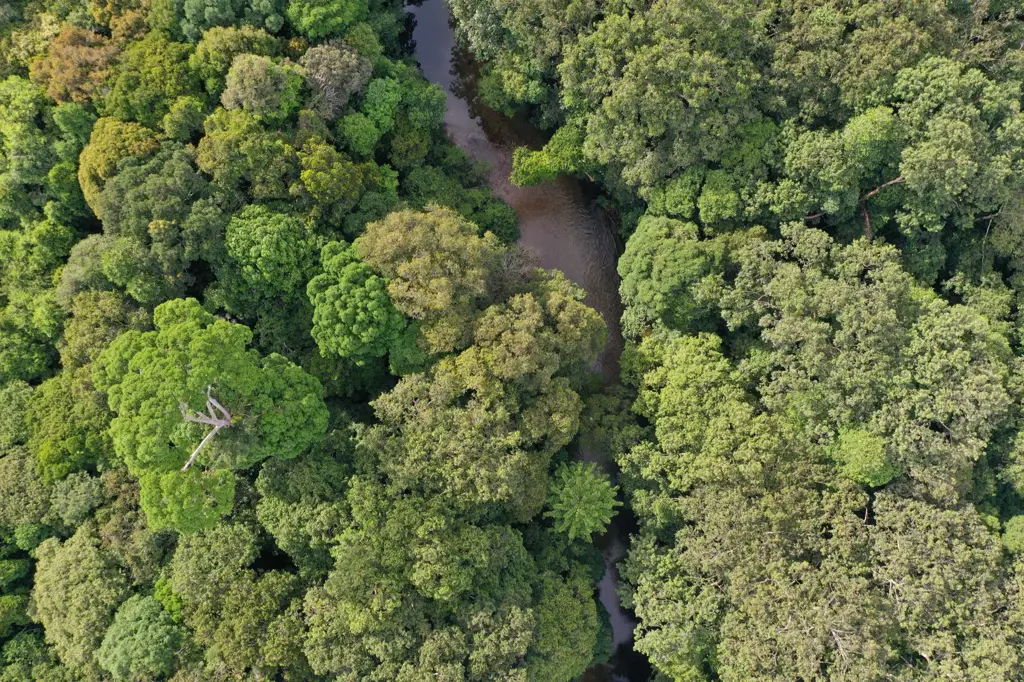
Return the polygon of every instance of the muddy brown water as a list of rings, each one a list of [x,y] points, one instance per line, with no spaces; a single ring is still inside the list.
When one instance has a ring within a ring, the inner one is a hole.
[[[542,267],[559,270],[585,290],[587,303],[602,315],[608,327],[608,341],[596,364],[608,381],[617,379],[623,342],[619,329],[621,305],[616,267],[618,248],[613,227],[582,184],[567,176],[533,187],[515,187],[509,180],[513,150],[522,145],[540,149],[545,138],[525,121],[510,119],[492,111],[476,99],[474,79],[476,68],[468,51],[457,47],[447,4],[442,0],[427,0],[420,5],[407,7],[417,20],[413,36],[416,45],[415,54],[426,79],[441,86],[447,94],[446,126],[449,137],[474,160],[487,162],[490,188],[516,210],[521,234],[519,244],[535,254]],[[633,530],[631,515],[619,513],[606,533],[596,540],[604,555],[607,571],[598,587],[600,600],[611,616],[614,652],[611,663],[588,670],[584,682],[646,682],[651,672],[646,660],[632,649],[635,617],[622,607],[616,588],[618,577],[616,562],[625,554],[629,533]],[[582,458],[597,461],[614,475],[612,463],[585,451]]]

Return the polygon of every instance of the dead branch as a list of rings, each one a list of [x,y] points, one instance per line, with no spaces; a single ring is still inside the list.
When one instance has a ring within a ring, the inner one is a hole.
[[[187,403],[183,402],[179,405],[184,421],[209,425],[213,428],[204,438],[192,453],[186,462],[181,471],[187,471],[195,461],[199,454],[221,429],[230,427],[232,423],[232,417],[229,411],[211,395],[211,387],[208,386],[206,391],[207,397],[206,407],[207,413],[189,412]]]

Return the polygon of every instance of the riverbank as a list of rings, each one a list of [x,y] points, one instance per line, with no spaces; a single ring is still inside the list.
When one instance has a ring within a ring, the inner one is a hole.
[[[559,270],[586,291],[586,303],[599,312],[608,326],[608,341],[596,364],[608,382],[618,379],[623,342],[618,326],[622,311],[616,267],[619,251],[612,225],[578,180],[565,176],[537,186],[518,187],[509,182],[513,151],[520,146],[541,147],[545,138],[526,122],[505,117],[475,101],[470,77],[474,66],[470,56],[458,51],[448,9],[443,0],[428,0],[421,5],[408,8],[418,21],[413,36],[416,46],[416,56],[425,77],[443,88],[447,97],[445,121],[449,137],[473,159],[488,164],[490,188],[517,211],[520,230],[519,244],[535,254],[541,267]],[[619,513],[605,534],[597,540],[606,562],[606,574],[598,586],[599,598],[611,617],[614,652],[611,664],[588,670],[585,682],[646,682],[649,671],[645,658],[631,649],[635,617],[622,607],[616,588],[618,577],[616,565],[626,552],[629,535],[635,525],[631,513]],[[582,458],[597,461],[614,476],[614,464],[583,451]]]

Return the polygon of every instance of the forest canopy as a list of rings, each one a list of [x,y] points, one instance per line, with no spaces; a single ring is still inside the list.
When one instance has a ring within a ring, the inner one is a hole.
[[[486,173],[444,135],[444,91],[423,79],[410,53],[411,18],[398,3],[335,0],[32,0],[0,6],[0,681],[5,682],[208,682],[236,680],[419,682],[426,679],[570,682],[608,653],[610,633],[594,587],[605,568],[591,536],[604,530],[618,503],[606,474],[596,471],[587,482],[599,495],[579,510],[571,499],[548,508],[595,385],[591,367],[606,338],[605,323],[561,273],[542,270],[518,247],[516,214],[484,185]]]
[[[651,662],[651,682],[1001,682],[1024,679],[1024,318],[1023,8],[1006,0],[766,0],[451,0],[460,92],[477,115],[540,129],[545,142],[513,151],[510,182],[525,187],[575,175],[622,240],[617,266],[622,319],[607,319],[585,303],[585,290],[520,247],[516,212],[487,186],[492,172],[445,135],[446,91],[422,77],[411,38],[415,20],[399,0],[13,0],[0,4],[0,682],[575,682],[612,655],[612,626],[597,589],[609,568],[596,543],[618,514],[637,524],[612,578],[636,623],[631,646]],[[622,332],[621,376],[601,375],[595,361]]]
[[[552,134],[544,147],[518,149],[511,180],[527,186],[570,172],[598,183],[604,204],[618,217],[625,246],[618,264],[624,313],[623,397],[604,402],[603,428],[614,448],[627,501],[640,523],[622,567],[624,598],[637,615],[636,648],[648,656],[660,680],[985,680],[1021,679],[1022,488],[1020,457],[1020,200],[1024,179],[1024,121],[1021,117],[1021,9],[1005,2],[782,2],[653,0],[639,3],[452,0],[458,31],[482,63],[479,94],[493,109],[529,117]]]

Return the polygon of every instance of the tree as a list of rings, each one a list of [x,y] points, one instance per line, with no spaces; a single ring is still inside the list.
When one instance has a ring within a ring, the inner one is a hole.
[[[385,132],[393,127],[390,139],[390,151],[389,158],[391,165],[401,170],[410,170],[420,166],[426,161],[436,134],[441,131],[445,109],[445,94],[437,84],[427,83],[409,72],[407,68],[399,73],[397,101],[399,105],[391,124],[386,124],[386,118],[376,118],[390,108],[392,85],[383,86],[379,93],[374,91],[374,81],[369,85],[363,100],[363,109],[375,122],[380,130]],[[382,83],[388,83],[391,79],[377,79]]]
[[[267,57],[248,54],[235,56],[228,72],[224,90],[221,95],[221,102],[226,109],[242,109],[259,120],[273,123],[282,121],[297,111],[300,104],[300,95],[303,83],[303,77],[300,71],[288,62],[277,64]]]
[[[548,498],[549,511],[544,514],[553,519],[556,531],[566,533],[570,540],[589,538],[595,532],[602,533],[611,521],[615,508],[622,505],[615,498],[618,489],[610,483],[607,475],[599,472],[593,463],[575,462],[569,465],[560,465],[555,473]]]
[[[375,148],[383,133],[377,127],[373,120],[362,112],[354,112],[343,117],[339,125],[339,132],[346,142],[350,150],[359,156],[366,157],[372,156]]]
[[[107,630],[96,656],[100,666],[106,670],[119,682],[128,682],[172,675],[175,669],[175,657],[184,635],[183,628],[174,624],[170,616],[154,598],[136,595],[125,601],[118,610],[111,625]]]
[[[140,478],[141,489],[140,503],[149,524],[156,529],[172,528],[183,534],[187,534],[214,527],[233,509],[236,490],[236,480],[232,473],[226,469],[202,470],[198,467],[185,470],[161,471],[145,471]]]
[[[270,571],[260,574],[250,566],[256,559],[259,549],[255,532],[251,528],[236,524],[220,524],[216,528],[183,538],[171,562],[171,586],[181,600],[184,621],[200,640],[210,642],[206,655],[208,666],[240,676],[250,671],[253,676],[274,676],[284,662],[301,671],[305,662],[300,651],[295,658],[275,656],[283,650],[294,623],[294,612],[289,610],[298,587],[297,576],[279,571]]]
[[[367,85],[363,100],[361,110],[373,123],[377,130],[382,134],[389,133],[394,126],[402,95],[402,85],[396,78],[387,77],[374,79]]]
[[[636,643],[668,677],[681,680],[704,676],[709,669],[724,680],[809,679],[823,674],[863,680],[905,674],[912,665],[894,651],[915,651],[926,668],[977,679],[1002,679],[1020,666],[1001,600],[1010,598],[997,537],[981,521],[976,467],[987,467],[986,447],[1003,448],[996,433],[1008,424],[1010,354],[998,308],[969,296],[955,306],[937,298],[903,269],[895,248],[861,239],[845,246],[817,230],[790,224],[780,240],[753,239],[731,255],[736,270],[711,276],[695,288],[696,300],[719,310],[731,333],[729,345],[713,334],[684,335],[657,325],[623,359],[624,375],[639,389],[634,409],[654,430],[617,460],[642,530],[623,568],[641,624]],[[974,618],[953,608],[982,594],[995,602],[977,608]],[[960,573],[961,562],[972,564],[987,588],[975,590]],[[941,559],[910,576],[924,546]],[[919,580],[945,586],[916,597]],[[948,654],[954,640],[965,656]],[[950,617],[938,626],[934,613]],[[974,638],[985,631],[985,646]]]
[[[0,502],[0,525],[16,531],[20,527],[30,527],[40,523],[49,510],[50,491],[41,481],[36,472],[36,461],[24,446],[2,448],[0,459]]]
[[[370,79],[372,68],[370,61],[342,42],[329,42],[309,48],[300,60],[300,64],[305,70],[306,83],[313,93],[315,110],[322,115],[325,120],[332,121],[345,109],[351,97],[362,91]]]
[[[573,680],[591,663],[597,639],[597,612],[592,595],[592,584],[583,568],[577,565],[570,572],[567,578],[560,579],[550,575],[543,575],[538,585],[539,599],[534,611],[537,621],[537,633],[527,665],[527,679]]]
[[[698,240],[698,230],[696,225],[668,218],[647,215],[640,220],[617,267],[621,279],[620,292],[625,308],[621,325],[626,335],[637,336],[655,320],[671,328],[686,329],[698,321],[702,312],[690,293],[692,287],[712,270],[706,250]]]
[[[596,161],[621,167],[623,179],[634,186],[653,186],[691,165],[721,161],[729,148],[738,145],[745,127],[760,120],[761,75],[754,60],[759,10],[742,1],[719,6],[691,6],[667,0],[636,16],[618,14],[604,18],[592,33],[567,46],[559,71],[563,88],[563,102],[571,114],[584,116],[586,128],[585,154]],[[608,64],[608,68],[592,68],[597,63]],[[648,23],[646,17],[659,17]]]
[[[46,645],[41,634],[28,631],[24,631],[11,638],[4,648],[2,659],[6,666],[0,677],[5,682],[40,682],[44,680],[58,682],[73,682],[75,678],[70,669],[62,665],[51,648]]]
[[[879,584],[891,586],[890,603],[908,646],[925,660],[928,669],[980,680],[994,680],[1018,674],[1022,664],[1017,649],[1018,635],[1006,610],[1009,603],[1007,592],[998,586],[1008,578],[1002,566],[1002,550],[997,536],[990,532],[972,507],[962,510],[940,509],[916,500],[901,499],[883,493],[875,505],[879,520],[872,533],[873,555],[886,558],[875,565],[874,576]]]
[[[356,22],[363,20],[369,11],[365,0],[288,0],[287,17],[297,30],[311,40],[315,40],[334,36],[341,37],[346,29]]]
[[[374,272],[372,268],[358,259],[350,247],[339,242],[329,242],[322,251],[321,261],[324,272],[310,280],[307,291],[314,309],[312,334],[323,354],[334,353],[361,362],[367,358],[384,356],[400,337],[408,321],[392,304],[388,294],[386,281]]]
[[[581,125],[569,124],[558,129],[540,151],[532,151],[525,147],[517,148],[513,156],[513,168],[510,179],[516,186],[530,186],[554,179],[562,174],[585,173],[590,166],[583,155],[585,135]]]
[[[145,38],[131,43],[121,56],[117,66],[114,70],[109,92],[105,96],[101,109],[105,116],[118,118],[124,121],[134,121],[151,128],[156,128],[177,97],[197,93],[199,84],[187,64],[193,49],[189,45],[170,41],[162,32],[150,32]]]
[[[64,314],[58,303],[56,293],[52,286],[56,270],[75,239],[74,229],[50,218],[25,223],[23,229],[17,232],[5,232],[9,239],[0,239],[0,258],[5,262],[0,271],[0,290],[4,299],[0,314],[0,381],[22,380],[39,381],[51,375],[56,358],[53,347],[60,335]]]
[[[96,118],[91,112],[81,105],[73,103],[58,105],[52,112],[54,124],[59,132],[58,137],[53,143],[53,149],[59,160],[47,173],[47,192],[52,201],[44,206],[44,211],[51,220],[66,222],[78,221],[89,213],[87,208],[77,174],[80,154],[87,143]]]
[[[149,324],[149,315],[136,307],[122,294],[109,291],[85,291],[75,296],[71,303],[71,317],[65,326],[64,334],[59,345],[61,363],[65,370],[73,370],[87,365],[95,360],[106,346],[121,333],[130,329],[145,330]]]
[[[305,193],[312,202],[311,216],[321,224],[334,225],[343,220],[356,206],[364,192],[375,185],[388,185],[392,178],[385,175],[387,168],[381,169],[370,163],[355,165],[347,155],[338,151],[329,143],[319,136],[311,136],[299,151],[298,156],[301,169],[299,177],[302,186],[293,186],[292,193],[301,196]]]
[[[118,606],[128,596],[127,585],[119,567],[101,546],[94,524],[84,524],[64,544],[55,539],[46,540],[36,551],[37,569],[32,597],[35,608],[35,617],[45,628],[47,640],[51,642],[64,663],[83,672],[89,672],[95,665],[93,658]]]
[[[51,122],[52,111],[42,91],[28,80],[17,76],[12,76],[0,82],[0,188],[4,189],[0,197],[0,226],[15,227],[20,223],[36,220],[42,217],[39,213],[48,198],[50,181],[49,174],[62,158],[57,156],[53,143],[57,132]]]
[[[321,440],[328,421],[319,382],[279,355],[264,357],[247,347],[253,336],[249,328],[212,317],[193,298],[165,303],[154,310],[155,332],[128,331],[117,338],[94,365],[94,379],[98,388],[107,393],[111,409],[115,414],[110,431],[116,452],[143,484],[143,498],[152,510],[163,502],[179,511],[159,517],[165,523],[178,523],[188,515],[191,506],[204,507],[206,494],[212,494],[216,511],[224,508],[222,492],[229,483],[229,470],[245,469],[269,457],[293,458]],[[177,474],[209,431],[208,427],[182,418],[213,395],[231,416],[231,428],[224,429],[200,452],[199,464],[219,470],[204,480],[198,469]],[[204,490],[204,483],[213,483],[213,491]]]
[[[935,57],[898,73],[893,94],[900,99],[900,119],[912,132],[909,145],[902,150],[899,177],[906,178],[906,188],[911,197],[896,219],[903,229],[939,230],[945,216],[961,229],[972,227],[978,214],[997,212],[1018,187],[1012,176],[1024,153],[1024,141],[1018,131],[1023,121],[1016,98],[1011,94],[1004,95],[996,84],[985,78],[979,70],[967,69],[953,60]]]
[[[52,515],[54,514],[69,527],[76,528],[92,516],[92,512],[106,501],[106,496],[104,492],[103,481],[98,477],[82,472],[77,472],[54,484],[50,498]]]
[[[214,97],[219,97],[225,85],[225,79],[235,57],[244,54],[259,55],[271,57],[276,56],[279,50],[279,44],[272,36],[260,29],[249,26],[216,26],[205,31],[189,58],[189,66],[201,81],[209,94]]]
[[[818,674],[827,660],[836,660],[834,667],[862,679],[880,674],[890,651],[880,594],[863,581],[861,563],[867,556],[864,521],[854,513],[866,500],[851,489],[829,485],[822,453],[796,434],[789,419],[760,411],[739,382],[716,337],[666,334],[649,336],[630,360],[650,369],[642,376],[636,410],[654,425],[654,440],[639,443],[619,461],[644,528],[622,570],[634,587],[632,601],[641,620],[636,643],[666,675],[678,680],[697,679],[707,666],[726,679],[791,679]],[[814,563],[802,560],[817,551],[822,558]]]
[[[525,104],[536,106],[546,126],[560,117],[557,89],[553,86],[557,80],[556,69],[565,49],[580,36],[592,30],[592,24],[599,16],[599,4],[591,2],[516,3],[470,2],[457,1],[451,4],[458,34],[465,39],[486,68],[479,87],[486,103],[497,110],[515,109]]]
[[[348,507],[345,497],[351,472],[347,462],[340,455],[351,447],[348,434],[333,432],[328,435],[327,446],[340,441],[342,452],[332,452],[330,447],[286,464],[278,460],[269,460],[264,464],[256,481],[256,489],[261,494],[256,511],[261,524],[273,537],[278,547],[289,555],[302,572],[321,574],[333,567],[333,560],[329,551],[348,516]]]
[[[180,0],[180,13],[182,17],[180,24],[181,32],[189,42],[198,42],[206,29],[216,26],[222,26],[234,24],[236,17],[235,6],[239,3],[229,0]]]
[[[145,24],[145,18],[140,0],[88,0],[89,11],[92,16],[92,20],[109,29],[116,35],[119,40],[131,40]]]
[[[176,99],[163,119],[161,126],[166,136],[171,139],[180,142],[189,142],[196,133],[202,130],[206,114],[204,101],[196,97],[190,96],[184,96]]]
[[[96,205],[104,221],[104,235],[110,241],[103,257],[103,273],[112,283],[123,288],[140,303],[151,305],[181,295],[194,280],[190,267],[197,260],[216,261],[220,255],[223,225],[226,217],[220,207],[222,200],[215,196],[209,184],[197,171],[188,152],[180,147],[169,145],[152,157],[143,161],[122,163],[117,174],[107,181]]]
[[[853,480],[871,487],[882,487],[902,472],[889,461],[885,439],[877,435],[864,430],[844,430],[839,433],[836,458],[842,465],[842,472]]]
[[[761,400],[774,409],[791,411],[796,420],[832,443],[841,430],[863,428],[886,439],[887,453],[875,466],[899,468],[928,489],[930,499],[954,500],[972,485],[970,471],[982,455],[984,445],[1007,417],[1010,350],[1000,327],[968,305],[950,305],[918,287],[900,264],[895,249],[862,241],[843,247],[821,232],[794,225],[785,228],[786,240],[754,243],[739,256],[741,270],[720,301],[724,317],[733,328],[756,321],[766,349],[772,379],[760,388]],[[932,425],[940,422],[952,431],[935,432]]]
[[[23,381],[12,381],[4,384],[0,389],[0,451],[4,451],[15,445],[25,444],[29,436],[29,424],[26,417],[28,408],[33,392],[33,388]]]
[[[366,232],[352,244],[358,256],[389,280],[387,289],[393,303],[400,312],[421,322],[421,329],[430,351],[447,352],[463,343],[469,331],[467,322],[474,310],[481,307],[488,297],[488,282],[491,272],[499,266],[502,248],[492,234],[478,237],[476,228],[449,209],[430,207],[424,212],[403,211],[391,213],[384,220],[367,225]]]
[[[282,26],[284,22],[279,0],[182,0],[182,17],[180,25],[182,32],[189,41],[197,42],[209,28],[233,25],[240,17],[247,25],[264,28],[271,33],[276,33]]]
[[[46,87],[47,96],[58,102],[90,103],[101,88],[118,56],[118,47],[109,43],[102,35],[80,28],[68,26],[48,46],[46,57],[33,62],[31,69],[32,79]]]
[[[507,526],[471,524],[451,517],[443,507],[419,497],[394,495],[374,481],[355,477],[347,497],[353,515],[335,550],[336,564],[324,584],[308,591],[303,604],[308,631],[303,645],[313,672],[324,676],[351,671],[362,679],[410,681],[454,673],[469,681],[519,682],[536,678],[567,682],[580,674],[592,656],[597,621],[591,588],[582,589],[581,566],[566,554],[559,556],[567,565],[557,567],[531,557],[522,533]],[[410,538],[408,543],[394,544],[393,537]]]
[[[226,190],[234,191],[244,184],[249,195],[256,199],[285,199],[298,173],[298,162],[295,150],[283,134],[268,132],[255,117],[240,109],[218,109],[204,121],[205,135],[199,143],[196,163],[201,170],[211,176],[216,184]]]
[[[484,310],[474,319],[472,343],[458,354],[443,358],[425,372],[404,377],[393,390],[372,403],[381,424],[367,433],[368,443],[380,456],[380,467],[398,485],[441,497],[454,507],[475,514],[492,507],[505,508],[521,520],[532,518],[542,507],[547,491],[547,473],[552,457],[576,436],[582,407],[580,391],[605,340],[605,327],[599,315],[582,303],[582,292],[558,273],[537,272],[524,293],[518,293]]]
[[[228,225],[226,244],[229,257],[233,259],[248,289],[245,295],[263,299],[287,298],[307,280],[313,267],[314,259],[307,231],[301,219],[291,214],[275,212],[263,206],[250,205],[234,216]]]
[[[44,483],[52,483],[76,471],[92,469],[109,457],[110,439],[107,433],[110,417],[102,396],[96,393],[88,380],[88,370],[75,372],[68,370],[42,383],[34,394],[27,415],[32,430],[28,445],[37,461],[37,470]]]
[[[315,240],[301,218],[297,215],[275,211],[259,205],[249,205],[232,217],[227,227],[225,243],[226,253],[217,265],[217,282],[207,290],[207,300],[246,320],[255,320],[254,330],[263,348],[300,348],[311,345],[308,340],[312,311],[303,293],[306,283],[317,269]]]
[[[88,145],[82,151],[78,173],[79,182],[86,201],[98,218],[103,219],[102,211],[99,207],[99,198],[107,180],[116,174],[118,163],[127,157],[146,158],[158,150],[157,135],[150,130],[136,123],[120,121],[114,118],[101,118],[96,123],[92,130]]]
[[[422,166],[411,171],[402,186],[411,201],[417,208],[424,208],[433,204],[452,208],[465,218],[478,226],[480,232],[490,231],[503,242],[509,244],[515,242],[519,237],[518,222],[514,209],[483,188],[468,188],[462,184],[466,181],[443,169],[432,166]]]

